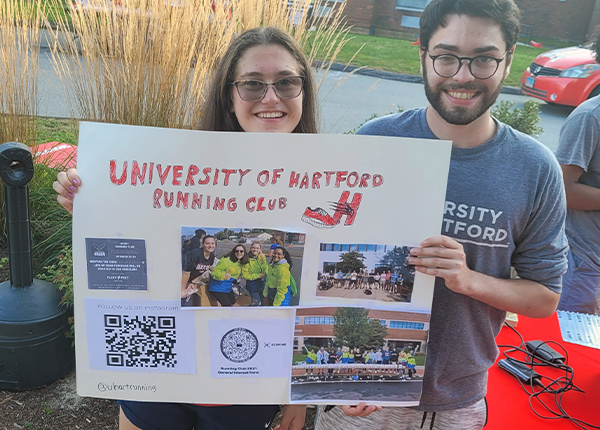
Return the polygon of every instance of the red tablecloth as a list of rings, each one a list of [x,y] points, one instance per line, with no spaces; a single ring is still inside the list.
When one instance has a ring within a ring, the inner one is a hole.
[[[563,396],[562,403],[564,410],[572,416],[600,427],[600,350],[572,344],[562,341],[557,315],[543,319],[533,319],[520,316],[516,328],[525,340],[558,341],[569,353],[568,363],[574,370],[573,383],[586,392],[570,391]],[[575,425],[563,419],[557,420],[542,419],[535,415],[530,408],[527,395],[516,380],[508,373],[495,365],[490,369],[487,395],[489,414],[486,430],[525,429],[529,430],[544,429],[562,429],[577,428]],[[509,327],[504,327],[496,340],[498,345],[519,345],[520,339]],[[552,369],[542,369],[538,373],[561,375]],[[533,404],[538,412],[549,415],[535,400]],[[544,395],[547,404],[554,404],[549,395]]]

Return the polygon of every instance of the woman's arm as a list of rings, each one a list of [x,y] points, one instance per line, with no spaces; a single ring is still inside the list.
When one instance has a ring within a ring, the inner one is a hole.
[[[233,264],[229,258],[222,258],[216,266],[211,272],[211,277],[216,280],[221,281],[225,280],[229,280],[232,276],[226,271],[232,263]]]
[[[290,283],[290,276],[291,276],[289,268],[281,268],[281,275],[279,279],[277,279],[277,291],[274,300],[273,306],[280,306],[284,299],[289,287]]]

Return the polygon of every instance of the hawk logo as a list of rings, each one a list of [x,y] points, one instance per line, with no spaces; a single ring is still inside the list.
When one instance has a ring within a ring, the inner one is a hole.
[[[94,249],[93,255],[97,257],[105,257],[106,255],[105,249],[106,247],[106,243],[99,244],[97,243],[92,243],[92,246]]]
[[[314,209],[307,207],[301,218],[303,222],[305,222],[317,228],[332,228],[340,224],[342,217],[346,216],[344,225],[348,226],[353,224],[362,199],[362,193],[355,193],[352,198],[352,202],[348,203],[348,199],[350,195],[350,191],[344,191],[341,196],[338,202],[328,202],[330,209],[334,211],[333,217],[324,209],[320,207]]]

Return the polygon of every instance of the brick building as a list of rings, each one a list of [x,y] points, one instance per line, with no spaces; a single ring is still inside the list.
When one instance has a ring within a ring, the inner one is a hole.
[[[566,39],[583,42],[589,39],[596,34],[595,29],[600,29],[600,0],[515,0],[523,15],[522,24],[533,27],[533,38],[539,36]],[[357,33],[388,37],[417,38],[419,30],[419,18],[424,8],[432,0],[346,0],[345,14],[349,25],[353,25],[353,32]]]
[[[426,344],[429,327],[430,315],[418,313],[370,309],[369,314],[369,319],[378,319],[387,328],[388,334],[385,338],[386,343],[389,347],[402,348],[408,347],[412,349],[419,345],[419,352],[426,352]],[[333,315],[336,309],[335,307],[324,307],[322,308],[307,308],[297,309],[294,339],[294,350],[301,350],[304,345],[324,346],[328,348],[334,346],[333,326],[334,322]]]

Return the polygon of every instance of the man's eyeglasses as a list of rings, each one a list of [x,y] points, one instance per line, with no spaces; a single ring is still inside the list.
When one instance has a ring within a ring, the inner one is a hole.
[[[288,76],[271,83],[269,83],[258,80],[245,80],[235,81],[232,83],[236,88],[239,95],[242,100],[248,102],[257,102],[262,100],[266,94],[269,86],[272,86],[277,96],[281,99],[293,99],[299,96],[302,91],[304,78],[299,76]]]
[[[488,55],[483,55],[475,57],[461,57],[451,54],[445,54],[435,55],[428,54],[433,62],[433,69],[440,77],[449,78],[455,76],[459,71],[463,65],[464,61],[468,61],[468,67],[471,73],[475,78],[483,80],[491,78],[497,71],[501,62],[504,61],[504,58],[499,59]]]

